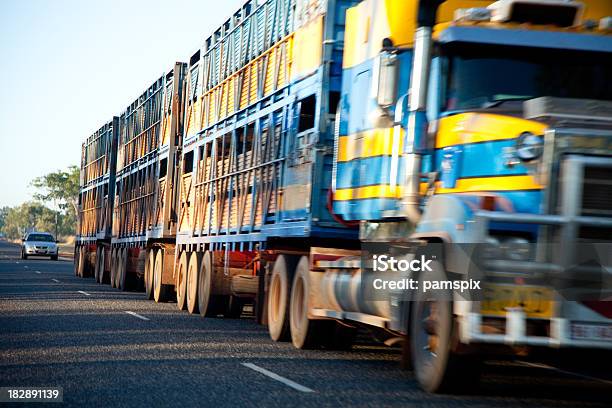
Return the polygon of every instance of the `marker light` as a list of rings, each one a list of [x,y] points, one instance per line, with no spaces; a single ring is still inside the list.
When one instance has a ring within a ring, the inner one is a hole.
[[[603,31],[612,31],[612,16],[608,16],[601,19],[599,23],[599,29]]]
[[[457,9],[454,14],[454,20],[458,22],[466,21],[479,22],[490,21],[491,17],[491,12],[489,9],[482,7],[478,7],[476,8],[465,8]]]
[[[543,141],[542,137],[533,134],[528,132],[523,132],[518,138],[516,144],[516,153],[519,158],[523,161],[530,161],[534,160],[538,158],[542,155],[543,151]]]

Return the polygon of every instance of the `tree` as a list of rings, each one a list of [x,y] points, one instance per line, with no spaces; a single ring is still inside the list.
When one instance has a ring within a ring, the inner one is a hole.
[[[31,183],[35,188],[40,189],[38,193],[34,194],[34,198],[44,203],[52,201],[60,208],[61,212],[59,215],[58,226],[60,234],[65,235],[74,234],[78,211],[78,201],[80,174],[79,166],[70,166],[65,170],[59,170],[35,179]]]
[[[10,211],[10,207],[6,206],[1,208],[0,209],[0,231],[2,230],[5,224],[6,217],[9,211]]]
[[[34,230],[49,232],[53,233],[55,225],[55,212],[39,203],[33,202],[27,202],[17,207],[9,208],[6,214],[2,231],[8,238],[15,239],[21,238],[27,231]]]
[[[34,198],[43,202],[47,202],[51,200],[56,202],[61,209],[66,210],[71,207],[75,214],[78,212],[78,201],[80,174],[79,166],[68,166],[66,171],[60,170],[53,172],[41,177],[34,179],[31,184],[36,188],[43,191],[38,193],[34,194]]]

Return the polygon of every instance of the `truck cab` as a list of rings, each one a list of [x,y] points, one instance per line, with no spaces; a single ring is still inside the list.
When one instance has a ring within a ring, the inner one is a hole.
[[[418,3],[364,1],[348,12],[343,84],[335,166],[334,212],[345,219],[359,221],[363,246],[360,262],[349,262],[347,258],[325,264],[326,274],[337,275],[330,287],[338,297],[314,314],[371,323],[370,313],[383,320],[382,326],[406,335],[409,359],[423,388],[434,392],[457,387],[477,379],[482,345],[564,348],[611,349],[612,311],[610,307],[610,234],[612,226],[612,69],[611,4],[605,1],[508,0],[491,2],[423,0]],[[387,290],[361,303],[388,302],[388,308],[344,307],[342,286],[359,276],[362,298],[375,278],[366,278],[371,271],[372,242],[383,252],[397,253],[397,245],[407,248],[401,256],[411,259],[428,252],[436,264],[431,273],[400,273],[390,279],[441,282],[479,280],[482,289],[467,294],[451,289],[428,292]],[[369,38],[358,38],[358,21],[369,23]],[[374,10],[386,16],[386,22],[377,21]]]

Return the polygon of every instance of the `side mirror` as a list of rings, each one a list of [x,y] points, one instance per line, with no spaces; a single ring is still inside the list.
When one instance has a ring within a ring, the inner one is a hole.
[[[372,84],[376,99],[378,105],[384,109],[387,109],[396,103],[397,91],[397,85],[399,61],[395,53],[386,51],[382,51],[375,60],[375,65],[373,71],[373,79]]]

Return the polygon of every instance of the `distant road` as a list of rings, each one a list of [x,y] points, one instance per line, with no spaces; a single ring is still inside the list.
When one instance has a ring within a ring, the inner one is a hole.
[[[483,384],[474,396],[432,396],[419,390],[411,373],[399,369],[397,349],[360,345],[350,352],[315,351],[296,351],[289,343],[274,343],[269,340],[266,329],[248,318],[230,319],[203,318],[178,311],[174,303],[158,304],[144,299],[144,294],[121,292],[87,279],[75,278],[70,262],[31,259],[20,261],[18,246],[0,240],[0,386],[61,386],[64,391],[64,400],[67,405],[112,406],[236,407],[241,406],[340,406],[515,407],[603,407],[612,405],[612,383],[538,367],[528,367],[511,364],[491,364],[486,367]]]

